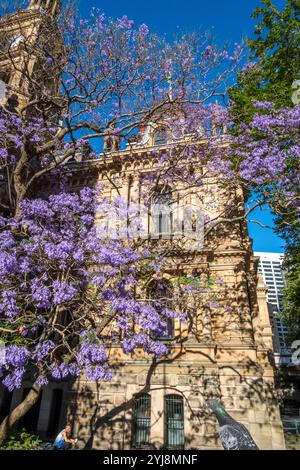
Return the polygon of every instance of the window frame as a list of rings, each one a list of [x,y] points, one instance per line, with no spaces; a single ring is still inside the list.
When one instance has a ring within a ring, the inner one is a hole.
[[[145,449],[151,447],[151,395],[147,393],[143,393],[135,395],[133,399],[132,412],[132,447],[136,449]],[[147,404],[145,409],[146,411],[146,416],[138,416],[138,410],[136,405],[138,404],[143,413],[143,404],[142,400],[145,400],[146,398]],[[141,437],[146,437],[143,443],[143,439],[138,439],[139,432]]]
[[[164,127],[160,126],[155,129],[153,135],[153,145],[156,146],[163,145],[167,144],[168,140],[167,129]]]
[[[164,400],[164,434],[165,448],[171,450],[184,450],[185,446],[184,421],[184,396],[174,393],[165,395]],[[170,417],[170,412],[169,414],[171,403],[174,407],[175,412],[177,407],[180,403],[181,413],[175,413],[180,415],[180,418]],[[173,443],[170,442],[172,434],[176,436]],[[170,426],[170,422],[172,423],[173,427]],[[170,403],[167,402],[170,401]]]

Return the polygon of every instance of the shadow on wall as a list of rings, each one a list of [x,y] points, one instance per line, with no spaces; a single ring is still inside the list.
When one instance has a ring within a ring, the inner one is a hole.
[[[77,436],[86,448],[130,448],[133,444],[133,426],[132,411],[134,403],[133,393],[126,400],[126,387],[135,383],[139,395],[150,393],[155,389],[167,390],[184,398],[185,422],[189,421],[189,427],[185,432],[185,446],[189,448],[212,448],[220,447],[216,421],[211,412],[205,406],[206,401],[210,396],[220,398],[232,416],[246,424],[250,422],[248,410],[252,411],[256,408],[263,407],[265,418],[252,417],[252,422],[258,431],[264,427],[264,420],[270,420],[277,413],[276,392],[274,388],[273,379],[263,380],[264,369],[268,366],[273,351],[269,350],[269,358],[263,350],[258,361],[257,354],[258,344],[254,342],[253,325],[258,314],[255,282],[253,278],[245,276],[249,271],[249,259],[245,257],[244,261],[236,263],[231,283],[226,283],[192,300],[188,314],[187,327],[188,334],[186,338],[178,337],[171,343],[173,352],[170,357],[150,362],[143,361],[144,377],[135,382],[130,375],[123,376],[122,372],[128,365],[120,362],[115,369],[115,377],[110,383],[94,384],[70,383],[68,395],[69,409],[69,417],[74,423],[74,429],[78,428]],[[193,261],[193,254],[189,253],[183,256],[181,251],[179,260],[184,266],[199,265],[198,259]],[[175,385],[171,385],[168,366],[176,368],[178,380]],[[241,360],[237,355],[238,348],[250,351]],[[207,255],[206,266],[214,262],[214,255],[212,251]],[[154,437],[151,447],[162,447],[162,443]],[[208,267],[196,270],[195,274],[204,274]],[[158,416],[161,420],[165,421],[165,416]],[[187,361],[188,365],[182,366],[183,361]],[[151,428],[157,423],[151,421]],[[130,363],[133,370],[136,364]]]
[[[139,389],[138,396],[160,390],[175,394],[183,397],[185,409],[185,420],[189,420],[189,430],[184,433],[184,448],[221,448],[219,438],[217,421],[211,412],[206,406],[207,398],[212,397],[221,398],[226,408],[234,418],[249,426],[248,410],[259,408],[262,404],[265,409],[265,416],[268,421],[277,410],[277,406],[273,383],[264,381],[261,376],[261,372],[252,361],[244,362],[233,367],[223,366],[218,367],[218,352],[213,356],[205,357],[218,369],[212,374],[208,374],[205,366],[192,365],[188,367],[185,376],[181,376],[182,386],[169,386],[167,376],[164,385],[153,384],[157,378],[156,371],[163,366],[167,366],[183,357],[184,352],[180,352],[174,359],[154,361],[148,369],[145,385]],[[117,382],[111,382],[104,391],[99,384],[96,394],[88,384],[78,396],[70,413],[75,422],[78,421],[78,437],[84,444],[84,449],[99,448],[118,449],[122,450],[134,447],[134,423],[132,411],[134,407],[134,396],[122,402],[116,406],[113,391],[108,398],[109,391],[120,389],[121,384]],[[154,438],[137,448],[181,448],[180,443],[176,441],[163,444]],[[234,384],[225,387],[221,385],[220,376],[229,374],[231,380],[235,378]],[[166,418],[158,414],[156,419],[163,419],[166,426]],[[255,424],[258,429],[264,426],[264,422]],[[156,422],[151,420],[151,429],[155,426]],[[240,372],[239,367],[243,367],[244,375]],[[253,378],[254,369],[257,376]]]

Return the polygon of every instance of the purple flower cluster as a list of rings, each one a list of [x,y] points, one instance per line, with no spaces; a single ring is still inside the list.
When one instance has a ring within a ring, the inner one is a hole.
[[[3,313],[8,319],[12,320],[17,316],[20,309],[20,308],[17,304],[17,292],[14,290],[2,290],[0,300],[0,313]]]
[[[92,344],[88,342],[82,342],[80,346],[80,347],[78,355],[78,363],[83,366],[86,366],[91,363],[92,364],[100,363],[101,364],[105,363],[107,359],[107,355],[105,349],[102,345],[98,344]]]
[[[39,362],[43,360],[52,351],[55,346],[54,342],[49,340],[45,340],[45,341],[38,343],[34,348],[31,356],[32,360]]]
[[[77,289],[73,286],[67,283],[62,281],[57,280],[53,282],[53,302],[56,306],[62,303],[71,301],[77,293]]]
[[[158,276],[166,269],[167,262],[158,250],[129,246],[117,239],[100,238],[95,227],[95,215],[106,203],[97,189],[85,188],[75,193],[63,189],[47,198],[25,199],[18,205],[18,218],[0,217],[0,325],[23,325],[14,329],[11,340],[28,348],[16,350],[17,364],[11,361],[3,373],[2,382],[11,389],[20,385],[25,370],[33,366],[44,366],[45,370],[37,372],[40,385],[46,384],[50,376],[57,380],[83,373],[91,380],[109,380],[111,373],[105,341],[94,334],[79,336],[82,330],[87,331],[88,325],[99,323],[108,313],[113,317],[112,336],[121,333],[124,351],[130,353],[139,347],[149,354],[159,355],[168,353],[165,345],[151,338],[164,335],[168,319],[179,318],[184,319],[184,313],[167,308],[159,300],[150,304],[136,298],[135,289],[142,279]],[[61,102],[69,103],[68,109],[62,109],[64,127],[59,127],[56,120],[42,118],[40,113],[24,113],[24,117],[15,113],[2,113],[0,117],[0,173],[13,175],[23,152],[27,159],[22,171],[25,186],[35,187],[43,186],[43,179],[37,179],[29,186],[36,169],[44,169],[47,181],[56,180],[65,188],[69,172],[61,169],[86,152],[90,159],[89,136],[97,137],[114,122],[112,132],[117,138],[125,123],[129,136],[136,127],[136,116],[149,115],[149,103],[168,103],[166,122],[171,134],[171,142],[193,134],[197,138],[210,137],[230,120],[226,109],[219,105],[203,106],[185,103],[211,100],[211,89],[220,96],[226,76],[225,69],[234,70],[241,53],[240,47],[236,44],[233,52],[218,48],[199,37],[186,35],[170,44],[149,31],[146,24],[136,28],[133,21],[124,16],[116,21],[106,18],[95,9],[90,18],[66,24],[67,32],[64,36],[67,57],[62,57],[63,69],[60,88]],[[171,171],[165,173],[164,185],[185,181],[200,188],[203,181],[190,171],[190,164],[206,162],[208,146],[191,145],[184,149],[181,158],[183,165],[171,165]],[[174,151],[155,155],[163,165],[173,164]],[[229,175],[230,167],[220,159],[215,161],[215,169]],[[155,175],[147,171],[145,188],[149,188],[155,181]],[[39,89],[48,103],[51,98],[50,89],[46,86]],[[219,65],[222,69],[213,84],[209,84],[214,71]],[[197,291],[197,286],[187,286],[186,293],[192,295]],[[125,215],[133,217],[125,202]],[[178,118],[180,104],[184,102],[182,115]],[[81,99],[83,83],[87,99]],[[59,319],[65,315],[72,320],[66,322]],[[48,55],[46,65],[51,65],[53,59]],[[15,213],[15,204],[10,213]],[[62,351],[68,351],[68,358]]]
[[[140,332],[130,337],[130,336],[123,340],[122,345],[123,349],[125,353],[131,353],[135,350],[139,348],[143,349],[146,353],[153,354],[156,356],[164,355],[168,353],[169,349],[165,344],[159,341],[152,340],[149,335],[143,332]]]
[[[112,372],[107,361],[108,359],[106,351],[104,347],[100,342],[95,332],[91,330],[88,332],[83,332],[81,335],[81,342],[80,347],[77,358],[78,363],[82,368],[88,380],[93,381],[103,380],[105,381],[109,380],[112,376]]]
[[[53,378],[57,380],[61,380],[66,378],[70,376],[74,377],[78,377],[80,374],[81,369],[77,365],[76,363],[71,363],[69,364],[64,361],[60,362],[61,363],[54,362],[50,364],[51,375],[52,377]]]
[[[0,375],[5,376],[2,380],[3,385],[8,388],[9,391],[13,391],[15,388],[19,388],[22,386],[22,382],[24,375],[26,371],[26,367],[30,354],[29,350],[23,346],[10,345],[5,347],[5,359],[4,363],[0,368]]]

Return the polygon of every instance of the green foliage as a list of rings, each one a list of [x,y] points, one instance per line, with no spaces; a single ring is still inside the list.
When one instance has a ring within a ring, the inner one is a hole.
[[[6,440],[0,449],[3,450],[35,450],[43,442],[35,435],[31,434],[24,429],[20,430],[22,431],[17,431]]]
[[[300,78],[300,0],[286,0],[285,8],[281,11],[273,4],[272,0],[262,0],[262,5],[253,12],[252,18],[260,21],[255,25],[254,38],[247,41],[250,53],[249,59],[253,61],[253,67],[246,72],[239,73],[237,86],[230,90],[230,97],[235,103],[234,114],[237,122],[250,122],[254,112],[252,102],[254,100],[275,102],[277,107],[293,106],[291,99],[292,91],[291,87],[294,80]]]
[[[181,275],[183,276],[179,276],[172,278],[171,282],[179,286],[189,286],[205,289],[209,288],[215,285],[216,281],[211,277],[205,277],[207,276],[201,277],[195,276]]]
[[[294,246],[289,246],[286,255],[285,263],[286,273],[286,285],[283,294],[284,294],[282,303],[283,311],[282,318],[289,327],[289,340],[292,341],[300,338],[300,245],[299,240],[292,245]]]
[[[284,264],[286,284],[283,292],[282,311],[281,317],[289,328],[289,338],[290,342],[300,338],[300,218],[284,213],[275,219],[278,234],[286,240],[287,244],[285,250],[285,255]]]
[[[201,282],[199,278],[188,276],[180,276],[172,279],[172,283],[184,286],[192,286],[199,287],[201,284]]]
[[[300,79],[300,0],[287,0],[283,9],[279,10],[274,4],[272,0],[262,0],[261,5],[252,13],[252,18],[258,21],[254,30],[254,38],[248,40],[250,66],[238,74],[238,85],[230,90],[230,98],[234,101],[233,113],[236,125],[234,132],[237,132],[240,123],[248,124],[252,119],[254,114],[253,101],[273,101],[277,108],[292,107],[292,85],[295,80]],[[284,204],[280,208],[280,201],[274,200],[272,208],[276,214],[283,214],[276,221],[276,232],[287,241],[285,253],[286,285],[284,292],[283,307],[283,318],[290,328],[291,334],[291,340],[300,336],[300,245],[299,241],[300,225],[299,219],[285,210]],[[297,171],[298,162],[295,160],[290,162],[290,172]]]

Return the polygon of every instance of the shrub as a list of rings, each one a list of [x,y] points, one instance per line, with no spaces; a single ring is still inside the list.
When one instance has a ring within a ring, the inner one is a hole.
[[[26,431],[25,428],[21,430],[17,431],[8,438],[4,443],[1,448],[1,450],[32,450],[37,449],[42,442],[39,437]]]

